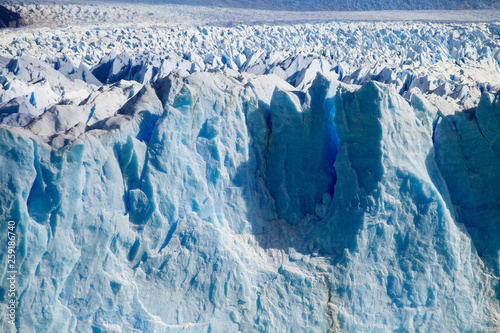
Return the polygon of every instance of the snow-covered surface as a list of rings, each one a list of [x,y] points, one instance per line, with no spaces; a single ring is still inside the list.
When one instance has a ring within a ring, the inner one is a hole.
[[[37,27],[79,25],[90,25],[111,26],[135,24],[140,25],[178,25],[182,26],[203,25],[232,26],[243,24],[287,24],[311,22],[326,22],[334,20],[375,21],[406,21],[473,22],[499,21],[500,13],[500,3],[488,9],[480,6],[473,6],[450,10],[439,10],[439,6],[432,10],[405,10],[404,6],[399,10],[343,11],[335,10],[327,10],[307,11],[307,7],[301,11],[271,10],[264,10],[265,6],[261,6],[253,1],[247,8],[215,7],[205,2],[200,5],[166,4],[162,5],[131,1],[126,3],[112,1],[108,2],[66,1],[62,0],[53,5],[44,1],[24,2],[23,6],[14,2],[7,2],[8,7],[22,15],[31,26]],[[434,4],[440,1],[429,1]],[[263,3],[275,3],[269,1]]]
[[[207,7],[266,10],[279,11],[298,11],[302,12],[315,11],[333,11],[406,10],[466,10],[489,9],[500,9],[500,5],[497,1],[487,0],[397,0],[373,1],[345,0],[277,0],[273,1],[259,0],[138,0],[134,1],[130,0],[23,0],[23,5],[44,3],[45,4],[89,4],[101,6],[107,4],[115,5],[128,4],[153,5],[185,5],[196,10],[200,7]],[[16,3],[16,1],[10,0],[1,0],[6,3]]]
[[[0,31],[0,221],[17,221],[19,277],[17,330],[21,332],[384,332],[494,331],[499,327],[498,280],[499,276],[500,162],[500,25],[492,23],[347,22],[287,25],[190,26],[152,22],[97,26],[81,12],[75,15],[90,26],[24,28]],[[0,325],[5,332],[15,331],[5,321],[6,304],[0,303]],[[5,253],[0,251],[0,281],[6,281]],[[63,18],[52,25],[66,24]]]

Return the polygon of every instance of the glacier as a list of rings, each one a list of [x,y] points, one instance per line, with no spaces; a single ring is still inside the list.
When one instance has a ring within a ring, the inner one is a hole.
[[[0,288],[0,327],[6,332],[495,332],[499,328],[499,309],[500,131],[500,25],[490,24],[336,22],[287,26],[109,27],[26,28],[0,34],[0,221],[17,223],[18,317],[14,327],[6,322],[6,284]],[[2,283],[7,283],[7,254],[2,247],[0,273]],[[2,244],[7,243],[7,235],[1,232]]]

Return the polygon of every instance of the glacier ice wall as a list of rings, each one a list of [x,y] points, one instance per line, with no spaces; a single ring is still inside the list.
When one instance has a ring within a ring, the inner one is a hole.
[[[500,154],[498,138],[500,131],[499,114],[500,110],[499,95],[484,94],[481,98],[477,109],[467,110],[440,119],[436,126],[435,137],[435,146],[436,162],[449,191],[449,204],[455,207],[457,221],[464,224],[468,231],[479,255],[483,258],[485,264],[493,270],[497,276],[499,267],[498,246],[498,223],[500,215],[500,199],[498,189],[500,182]]]
[[[19,221],[20,247],[20,329],[24,331],[60,331],[104,329],[152,331],[175,330],[187,325],[195,331],[280,331],[289,329],[323,331],[336,326],[348,331],[380,329],[465,330],[494,328],[497,316],[491,278],[486,274],[467,231],[456,224],[448,205],[429,175],[439,173],[432,156],[433,123],[437,117],[436,110],[415,94],[409,104],[392,89],[370,82],[358,90],[337,92],[333,105],[327,96],[331,82],[319,75],[307,93],[306,103],[301,105],[297,96],[276,88],[267,111],[273,126],[266,127],[266,117],[253,90],[218,74],[192,74],[173,102],[161,115],[140,108],[123,124],[111,116],[102,128],[118,123],[113,130],[92,129],[59,151],[18,129],[2,128],[2,169],[12,171],[3,174],[2,219]],[[492,215],[488,235],[493,235],[495,211],[483,210]],[[498,168],[492,168],[492,176],[498,177]],[[326,136],[332,144],[321,145]],[[466,211],[468,201],[458,207]],[[281,210],[286,202],[293,208]],[[495,245],[479,239],[480,244]]]
[[[499,50],[481,27],[468,31],[491,48],[483,50],[450,31],[445,39],[441,30],[426,26],[413,48],[427,38],[437,42],[418,55],[407,50],[391,65],[372,64],[360,55],[347,64],[349,51],[367,54],[364,46],[356,42],[360,31],[339,25],[336,31],[345,38],[335,50],[347,50],[338,58],[321,56],[307,57],[298,52],[286,55],[247,49],[231,55],[190,53],[189,57],[111,54],[99,59],[87,58],[95,66],[91,68],[73,58],[23,54],[0,57],[2,76],[0,143],[0,221],[17,221],[18,301],[18,332],[204,332],[467,331],[495,331],[499,326],[498,281],[499,160],[500,106],[496,83]],[[396,49],[402,31],[385,28],[370,32],[378,42]],[[301,40],[300,28],[266,29],[261,34],[283,34]],[[5,285],[1,285],[0,318],[5,318]],[[50,47],[41,36],[36,43],[45,53]],[[0,267],[1,282],[7,271],[6,263]],[[15,329],[1,321],[3,331]],[[478,81],[482,74],[493,83]],[[429,72],[423,73],[422,64],[429,64]],[[195,33],[212,36],[201,28]]]
[[[368,83],[354,93],[341,94],[337,102],[336,124],[339,131],[340,147],[335,166],[339,176],[330,210],[331,217],[328,221],[333,239],[328,238],[325,247],[338,243],[335,231],[339,230],[343,238],[349,237],[353,243],[341,246],[344,253],[340,263],[334,298],[345,298],[356,304],[356,309],[339,309],[339,320],[347,331],[370,331],[376,329],[437,331],[456,330],[462,331],[485,330],[496,325],[495,303],[489,288],[484,286],[481,263],[473,252],[470,237],[455,222],[441,194],[430,178],[436,168],[432,154],[432,124],[437,114],[417,95],[413,95],[410,104],[386,88],[372,83]],[[480,305],[471,306],[465,299],[490,300]],[[391,324],[391,318],[400,318],[399,326]],[[429,315],[442,318],[440,322],[434,322]],[[381,304],[392,304],[387,307]]]

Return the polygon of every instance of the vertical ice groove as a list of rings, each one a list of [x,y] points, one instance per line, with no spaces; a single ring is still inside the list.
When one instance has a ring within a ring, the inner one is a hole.
[[[333,166],[337,152],[335,127],[333,121],[334,112],[328,107],[327,94],[329,90],[330,82],[319,73],[308,90],[306,100],[302,101],[292,92],[282,91],[276,87],[271,100],[270,111],[271,115],[270,124],[270,135],[265,153],[266,163],[266,184],[275,201],[278,216],[290,223],[297,224],[307,214],[315,214],[316,205],[322,204],[322,200],[325,195],[332,196],[335,179],[335,171]]]

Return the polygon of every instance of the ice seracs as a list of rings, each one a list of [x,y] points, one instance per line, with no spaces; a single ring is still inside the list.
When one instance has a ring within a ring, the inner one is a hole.
[[[118,29],[94,28],[85,31],[67,28],[62,37],[49,34],[24,32],[22,37],[12,34],[3,36],[2,48],[7,65],[3,72],[3,102],[11,109],[16,105],[26,113],[31,113],[29,104],[40,113],[63,100],[82,101],[99,86],[113,84],[121,80],[136,81],[142,84],[164,82],[171,72],[183,78],[194,72],[234,70],[239,73],[250,73],[256,75],[275,74],[302,91],[311,83],[317,72],[334,73],[339,81],[352,84],[361,84],[373,80],[393,85],[400,94],[409,97],[405,92],[415,89],[435,99],[444,99],[467,108],[475,107],[482,91],[496,92],[500,83],[498,77],[500,53],[495,37],[497,28],[495,24],[463,26],[448,24],[435,24],[389,25],[381,23],[344,24],[333,23],[329,24],[286,26],[244,26],[236,28],[122,28]],[[48,86],[37,82],[43,78],[48,82]],[[36,99],[41,93],[45,101]],[[12,99],[19,96],[18,102]]]

